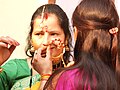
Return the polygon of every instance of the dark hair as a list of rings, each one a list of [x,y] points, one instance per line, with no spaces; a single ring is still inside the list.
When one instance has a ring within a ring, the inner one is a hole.
[[[114,48],[113,42],[114,44],[115,42],[113,41],[117,38],[115,36],[109,33],[110,28],[111,29],[119,26],[119,19],[114,3],[110,0],[83,0],[76,8],[72,18],[73,20],[73,25],[77,27],[78,31],[78,35],[74,51],[76,52],[74,54],[76,62],[80,62],[80,66],[78,67],[83,68],[84,66],[84,71],[88,72],[87,74],[91,76],[94,73],[96,77],[97,81],[96,88],[96,90],[116,90],[115,84],[115,76],[113,76],[112,72],[115,72],[116,64],[117,46],[117,42]],[[82,53],[85,52],[84,54],[86,53],[92,57],[94,58],[92,59],[87,60],[82,59]],[[106,66],[107,68],[108,66],[110,70],[107,70]],[[94,65],[89,63],[93,63],[94,61]],[[84,76],[86,75],[83,75],[84,79],[85,78]],[[102,67],[104,68],[102,71]],[[104,78],[107,77],[109,78]],[[92,84],[91,87],[92,89]],[[91,73],[92,71],[93,73]],[[113,77],[114,79],[112,79]]]
[[[78,35],[75,47],[75,50],[74,50],[76,54],[75,55],[75,59],[78,55],[77,54],[80,54],[81,50],[84,51],[95,53],[99,53],[98,54],[101,60],[107,64],[110,64],[110,67],[113,60],[114,61],[112,57],[112,55],[117,53],[112,53],[112,43],[114,36],[109,33],[109,29],[111,29],[115,27],[118,27],[119,23],[119,20],[117,12],[113,2],[110,0],[92,0],[85,0],[81,2],[79,6],[78,6],[73,14],[73,25],[77,27],[78,31]]]
[[[79,69],[78,73],[81,73],[79,72],[83,71],[85,72],[81,75],[73,79],[78,81],[73,82],[75,86],[76,90],[83,90],[86,83],[87,88],[84,90],[88,90],[89,85],[91,89],[92,90],[115,90],[119,89],[117,85],[117,82],[115,77],[115,73],[117,49],[117,44],[116,42],[114,47],[113,42],[119,39],[115,36],[109,33],[109,29],[116,28],[114,27],[119,27],[119,18],[114,4],[112,0],[82,0],[81,2],[76,8],[73,14],[72,18],[73,22],[73,26],[76,26],[78,33],[77,37],[74,51],[75,65],[71,67],[67,68],[67,70],[77,68]],[[95,75],[96,83],[94,82],[93,77]],[[52,76],[49,80],[52,78],[53,78]],[[119,33],[115,35],[117,35],[120,33],[118,32]],[[45,89],[47,86],[46,84]],[[57,71],[56,71],[57,73],[59,72]],[[87,83],[86,81],[87,79]]]
[[[28,51],[31,47],[31,42],[30,44],[31,36],[31,35],[33,31],[33,23],[34,25],[33,21],[39,16],[41,16],[42,11],[44,6],[45,6],[45,10],[44,13],[53,14],[57,16],[60,26],[63,30],[64,32],[66,41],[68,41],[67,45],[69,49],[71,46],[72,48],[71,39],[71,34],[69,28],[69,22],[68,18],[66,14],[58,5],[54,4],[46,4],[41,6],[34,12],[34,13],[31,19],[31,23],[30,24],[31,28],[29,32],[29,34],[27,40],[28,41],[26,49],[26,55],[30,57],[33,57],[33,53],[30,53],[31,55],[28,54]],[[68,63],[69,58],[71,54],[70,55],[70,51],[66,51],[64,55],[64,60],[67,60],[64,62]]]

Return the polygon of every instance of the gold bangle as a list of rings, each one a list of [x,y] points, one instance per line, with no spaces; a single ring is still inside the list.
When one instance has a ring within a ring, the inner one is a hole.
[[[44,74],[42,75],[41,76],[41,80],[48,80],[48,78],[52,75],[50,74]]]

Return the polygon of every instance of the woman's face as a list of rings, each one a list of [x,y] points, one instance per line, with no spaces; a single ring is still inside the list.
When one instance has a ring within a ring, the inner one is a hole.
[[[50,44],[50,51],[52,56],[54,56],[54,57],[59,55],[63,50],[61,47],[61,49],[56,47],[58,47],[58,44],[64,43],[65,41],[65,35],[62,28],[61,28],[59,24],[58,19],[54,14],[49,14],[47,18],[42,20],[40,17],[39,17],[34,20],[33,29],[31,40],[31,43],[35,50],[39,49],[37,48],[42,48],[43,51],[47,49],[47,48]]]

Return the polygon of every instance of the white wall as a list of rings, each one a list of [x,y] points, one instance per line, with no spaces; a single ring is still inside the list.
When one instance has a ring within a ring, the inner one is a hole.
[[[56,0],[56,4],[58,4],[67,14],[71,22],[71,20],[72,14],[75,8],[80,2],[82,0]]]
[[[119,16],[120,19],[120,0],[115,0],[115,3]]]
[[[23,58],[25,57],[24,48],[26,44],[26,39],[29,28],[29,26],[31,18],[32,15],[37,8],[39,6],[45,3],[47,3],[47,0],[0,0],[0,36],[9,36],[13,38],[19,42],[20,44],[21,45],[17,47],[13,53],[10,58]]]

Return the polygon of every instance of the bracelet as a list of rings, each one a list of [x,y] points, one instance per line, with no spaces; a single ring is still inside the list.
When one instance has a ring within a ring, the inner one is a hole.
[[[41,80],[48,80],[48,78],[52,75],[50,74],[44,74],[42,75],[41,76]]]
[[[0,74],[3,70],[0,66]]]

